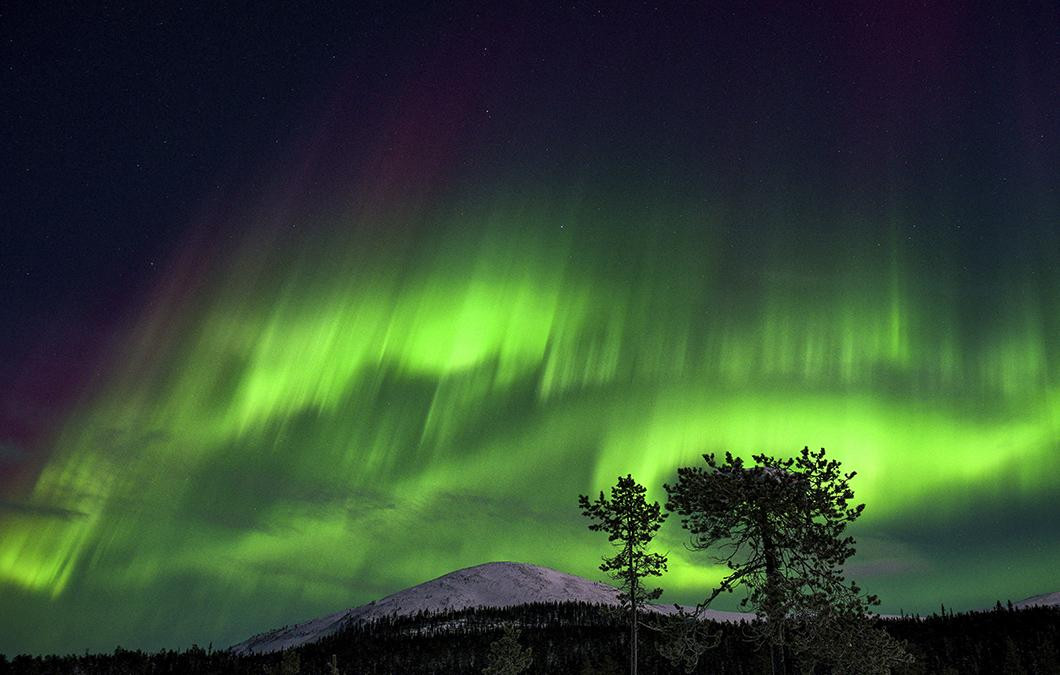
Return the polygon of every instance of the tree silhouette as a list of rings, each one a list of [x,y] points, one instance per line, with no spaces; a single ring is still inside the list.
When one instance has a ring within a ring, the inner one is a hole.
[[[279,673],[282,675],[296,675],[301,672],[300,656],[298,652],[293,650],[288,650],[283,652],[283,656],[279,666]]]
[[[528,669],[532,662],[532,650],[521,646],[518,642],[520,631],[511,624],[505,624],[503,628],[503,635],[490,644],[490,650],[487,665],[483,671],[484,675],[517,675]]]
[[[619,582],[621,590],[618,597],[621,607],[628,612],[630,632],[630,673],[637,674],[638,624],[638,610],[644,603],[658,598],[662,592],[661,588],[646,590],[639,580],[648,576],[659,576],[668,569],[666,555],[647,552],[652,540],[668,515],[662,511],[659,502],[648,503],[645,498],[646,490],[630,476],[619,477],[617,484],[611,488],[611,500],[607,499],[602,491],[597,499],[591,502],[586,494],[579,497],[582,514],[591,520],[589,530],[607,532],[609,542],[620,549],[615,556],[604,557],[600,569]]]
[[[677,612],[659,623],[657,630],[661,635],[656,647],[658,654],[668,661],[674,669],[680,669],[687,673],[693,673],[697,668],[701,657],[708,649],[715,648],[721,643],[722,635],[721,631],[713,631],[707,622],[701,621],[698,611],[690,612],[682,607],[675,605]]]
[[[724,462],[718,462],[713,454],[703,455],[707,466],[679,468],[677,484],[665,486],[669,496],[666,509],[678,513],[691,536],[690,548],[711,551],[716,561],[725,565],[730,572],[701,606],[705,607],[720,594],[742,585],[749,592],[742,605],[750,605],[764,622],[757,624],[755,638],[769,647],[773,673],[785,673],[785,646],[806,662],[848,663],[859,645],[873,658],[890,663],[904,654],[900,647],[868,625],[868,609],[879,602],[874,596],[863,596],[855,584],[846,585],[842,572],[843,563],[855,552],[853,537],[843,535],[847,526],[861,515],[865,504],[851,505],[854,494],[848,483],[857,473],[841,473],[839,461],[826,459],[824,449],[814,453],[805,447],[796,458],[779,459],[761,454],[754,456],[755,466],[745,466],[743,460],[726,453]],[[839,650],[839,643],[851,645],[851,649]],[[869,669],[866,661],[858,668]]]

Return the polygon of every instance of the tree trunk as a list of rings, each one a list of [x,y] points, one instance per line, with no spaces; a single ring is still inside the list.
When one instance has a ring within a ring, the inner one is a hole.
[[[630,669],[631,675],[637,675],[637,663],[638,651],[637,646],[638,636],[637,625],[638,621],[637,612],[637,579],[632,561],[632,549],[630,552],[630,608],[631,614],[630,618],[631,624]]]
[[[634,604],[631,608],[631,664],[631,675],[637,675],[637,624],[636,605]]]
[[[783,614],[782,610],[783,600],[780,596],[779,568],[775,546],[773,542],[771,528],[764,513],[760,517],[759,523],[762,535],[763,551],[766,568],[766,616],[769,627],[771,663],[771,668],[773,675],[785,675],[786,671],[785,667],[783,647]]]

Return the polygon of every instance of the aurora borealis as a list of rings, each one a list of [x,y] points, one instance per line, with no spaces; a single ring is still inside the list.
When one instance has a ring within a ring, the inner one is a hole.
[[[705,451],[793,453],[805,446],[826,448],[859,474],[852,484],[866,508],[851,576],[882,599],[884,612],[978,607],[1060,589],[1060,224],[1057,11],[1030,4],[987,17],[965,8],[911,10],[896,15],[824,12],[799,16],[606,14],[585,7],[508,15],[346,16],[329,30],[362,35],[327,75],[311,81],[269,127],[271,148],[235,116],[215,127],[241,139],[217,145],[214,172],[238,174],[197,198],[193,216],[130,250],[164,251],[159,272],[91,285],[107,299],[82,363],[46,387],[40,366],[60,343],[82,339],[77,290],[37,310],[33,280],[11,285],[26,323],[9,341],[16,360],[0,423],[0,653],[231,643],[262,630],[355,605],[458,568],[494,560],[524,561],[598,579],[599,544],[578,516],[577,498],[629,472],[662,499],[662,484]],[[676,521],[660,534],[672,560],[663,601],[698,600],[717,576],[705,561],[684,549]],[[98,221],[98,240],[80,254],[93,257],[132,228]],[[46,414],[23,414],[37,385],[49,393]],[[326,60],[283,43],[308,72]],[[43,331],[43,317],[67,316],[72,329]],[[293,27],[287,41],[324,29],[312,22]],[[82,270],[54,283],[75,288],[91,276]],[[225,153],[256,160],[232,172]],[[26,247],[49,248],[30,233]]]

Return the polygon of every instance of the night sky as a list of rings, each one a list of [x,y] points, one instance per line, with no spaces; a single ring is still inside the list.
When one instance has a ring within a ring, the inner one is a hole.
[[[192,9],[8,7],[0,9],[0,229],[0,653],[228,645],[253,633],[359,604],[458,568],[500,559],[535,563],[594,578],[603,548],[579,514],[576,501],[630,471],[658,500],[677,469],[708,451],[782,454],[823,446],[859,474],[852,484],[866,507],[849,572],[891,612],[974,608],[1060,589],[1060,12],[1055,2],[849,3],[673,5],[501,3],[490,9],[315,3],[262,8],[259,3],[207,3]],[[676,519],[659,536],[671,560],[664,602],[701,600],[721,574],[685,547]]]

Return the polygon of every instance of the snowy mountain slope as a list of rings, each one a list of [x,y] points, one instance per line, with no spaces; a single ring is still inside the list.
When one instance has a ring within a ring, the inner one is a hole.
[[[480,607],[505,607],[531,603],[567,602],[572,601],[606,605],[617,605],[616,591],[613,587],[547,568],[522,563],[506,562],[493,562],[456,571],[365,605],[288,627],[260,634],[232,647],[236,653],[260,653],[277,651],[317,641],[336,632],[349,623],[369,621],[391,615],[398,616],[411,615],[423,610],[434,612]],[[750,616],[741,613],[707,610],[706,618],[722,621],[742,620]],[[675,611],[672,605],[653,605],[650,610],[670,614]]]
[[[1017,608],[1023,608],[1035,606],[1060,606],[1060,592],[1054,592],[1030,597],[1013,604]]]

